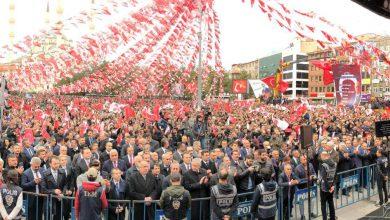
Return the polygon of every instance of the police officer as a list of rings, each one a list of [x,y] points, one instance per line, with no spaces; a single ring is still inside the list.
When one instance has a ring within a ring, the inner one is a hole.
[[[171,173],[170,178],[171,186],[162,192],[160,199],[160,206],[163,211],[165,219],[170,220],[179,220],[186,219],[187,210],[191,207],[191,200],[190,193],[181,186],[181,175],[178,173]],[[194,210],[197,211],[199,210]]]
[[[98,176],[98,172],[96,168],[92,167],[86,172],[86,174],[88,181],[83,182],[81,187],[78,190],[75,197],[75,201],[76,219],[79,220],[101,220],[101,211],[106,208],[107,208],[108,204],[105,191],[99,182],[95,182]]]
[[[377,179],[377,184],[379,196],[380,202],[379,200],[379,205],[382,206],[382,205],[387,203],[388,201],[388,193],[386,183],[388,179],[388,161],[387,157],[383,156],[382,151],[383,150],[377,150],[376,154],[377,158],[377,173],[376,171],[377,175],[376,181]],[[385,195],[385,199],[383,199],[383,191]]]
[[[260,170],[263,178],[263,182],[258,185],[255,190],[251,207],[251,212],[253,215],[254,219],[267,220],[274,220],[275,218],[277,207],[277,198],[278,186],[276,182],[272,180],[272,171],[268,168],[263,168]]]
[[[327,220],[327,212],[326,205],[328,202],[330,216],[330,220],[335,220],[335,211],[333,199],[333,195],[335,187],[334,185],[336,172],[336,165],[337,165],[331,158],[330,160],[330,155],[327,151],[323,151],[321,154],[321,160],[322,162],[320,166],[320,178],[319,176],[321,190],[320,191],[321,204],[321,208],[323,220]]]
[[[232,216],[234,211],[237,209],[238,203],[237,191],[236,186],[228,183],[228,179],[229,173],[228,169],[224,168],[218,172],[219,183],[211,188],[210,205],[212,212],[211,216],[211,220],[228,220]]]
[[[0,188],[0,209],[1,219],[11,220],[16,219],[21,219],[22,217],[22,213],[23,197],[22,188],[17,185],[19,182],[18,176],[18,172],[14,169],[13,170],[9,170],[7,174],[7,184],[3,184]]]

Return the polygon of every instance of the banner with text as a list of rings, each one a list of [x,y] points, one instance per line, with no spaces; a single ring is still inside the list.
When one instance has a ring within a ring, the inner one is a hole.
[[[248,80],[249,83],[253,91],[256,98],[258,98],[269,89],[268,85],[261,80]]]
[[[337,64],[332,66],[332,69],[334,77],[335,84],[336,98],[338,104],[348,105],[350,106],[359,104],[361,100],[361,94],[362,82],[360,69],[360,65],[355,65]]]

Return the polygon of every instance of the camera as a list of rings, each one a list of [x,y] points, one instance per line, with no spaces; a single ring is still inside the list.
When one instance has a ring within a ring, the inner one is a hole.
[[[260,166],[258,165],[254,165],[253,164],[254,172],[259,173],[260,171]]]
[[[207,106],[203,106],[205,107],[202,107],[203,114],[205,119],[206,119],[212,115],[212,113],[210,109],[211,108]]]

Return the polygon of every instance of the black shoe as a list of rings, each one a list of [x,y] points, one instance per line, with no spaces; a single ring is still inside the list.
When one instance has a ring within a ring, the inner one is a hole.
[[[306,219],[305,216],[301,216],[301,220],[305,220]]]
[[[316,214],[312,213],[310,214],[311,218],[317,218],[318,216]]]

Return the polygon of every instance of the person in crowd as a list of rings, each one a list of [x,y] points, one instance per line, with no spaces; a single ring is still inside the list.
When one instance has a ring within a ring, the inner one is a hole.
[[[335,189],[334,183],[335,185],[336,166],[338,165],[330,158],[330,154],[326,151],[321,152],[321,160],[319,177],[320,187],[320,194],[321,208],[322,216],[323,220],[327,220],[328,219],[327,210],[327,205],[328,205],[330,220],[336,220],[335,211],[333,198],[333,194]]]
[[[194,158],[191,163],[191,170],[183,174],[183,184],[186,189],[190,192],[192,198],[202,198],[207,196],[207,192],[209,189],[209,179],[205,170],[201,168],[201,158]],[[206,214],[205,210],[207,209],[207,205],[204,201],[201,205],[200,202],[192,202],[191,206],[191,210],[198,210],[202,209],[203,211],[201,216],[199,212],[191,212],[191,219],[206,219],[210,218]]]
[[[292,215],[292,210],[294,198],[295,190],[296,192],[296,187],[299,183],[299,179],[292,170],[292,166],[290,164],[286,164],[284,167],[284,171],[280,175],[278,181],[278,185],[282,186],[283,187],[281,191],[282,195],[283,203],[282,201],[283,219],[289,219]]]
[[[218,173],[219,183],[211,187],[210,199],[211,219],[214,220],[229,220],[233,214],[236,210],[238,205],[238,201],[237,190],[236,186],[228,183],[228,179],[229,173],[227,169],[221,169]]]
[[[235,178],[235,182],[237,183],[238,193],[246,193],[253,192],[254,189],[256,185],[255,184],[255,166],[253,166],[253,155],[249,154],[244,161],[241,161],[239,166],[237,168],[237,174]],[[250,199],[252,195],[249,195],[245,197],[241,197],[242,200]]]
[[[21,177],[21,186],[24,191],[38,194],[42,193],[42,179],[44,170],[40,166],[42,161],[37,157],[33,157],[30,162],[30,168],[24,171]],[[42,219],[43,210],[44,198],[36,195],[27,194],[26,196],[28,201],[28,210],[27,219],[29,220]]]
[[[101,220],[101,216],[103,209],[108,208],[108,203],[105,190],[100,183],[96,182],[98,174],[98,170],[94,167],[90,167],[86,173],[87,181],[83,182],[81,187],[77,191],[75,197],[75,204],[74,202],[76,218],[78,220]]]
[[[164,190],[170,186],[171,186],[170,176],[175,173],[181,174],[180,173],[180,164],[177,162],[175,161],[171,163],[170,170],[170,174],[168,176],[164,177],[163,181],[162,182],[162,190]]]
[[[186,219],[188,210],[191,206],[191,198],[190,194],[181,184],[182,180],[179,172],[175,172],[166,177],[170,177],[170,186],[163,191],[160,198],[159,205],[163,211],[165,219],[179,220]]]
[[[119,168],[113,168],[111,172],[111,175],[110,188],[107,193],[107,199],[112,200],[125,200],[126,198],[126,182],[121,178],[122,172]],[[110,202],[108,208],[108,219],[112,219],[123,220],[125,219],[125,210],[126,204],[124,203],[114,202]]]
[[[259,160],[258,160],[253,164],[258,167],[258,170],[260,170],[263,168],[267,168],[271,170],[272,172],[272,176],[276,178],[275,174],[275,170],[273,169],[273,165],[271,159],[270,161],[269,156],[266,151],[267,150],[261,149],[255,151],[258,152],[259,156]],[[259,172],[256,173],[255,182],[256,180],[255,184],[257,185],[263,181],[262,178],[261,173]]]
[[[220,165],[218,170],[226,169],[229,174],[228,177],[228,183],[232,185],[236,185],[236,183],[234,177],[236,173],[237,175],[237,171],[232,172],[230,166],[230,162],[228,163],[223,163]],[[209,183],[211,187],[218,184],[219,182],[218,176],[218,172],[211,175]]]
[[[263,182],[256,186],[253,196],[251,208],[251,212],[255,219],[264,220],[274,220],[276,215],[277,207],[278,186],[276,182],[272,178],[272,171],[268,168],[263,168],[259,171],[263,174]]]
[[[116,149],[112,149],[109,154],[110,158],[110,159],[105,161],[103,165],[102,170],[109,174],[110,174],[112,169],[114,168],[118,168],[119,169],[124,173],[126,172],[126,166],[125,162],[121,159],[118,159],[119,157],[118,153]]]
[[[160,166],[160,171],[162,175],[167,176],[169,175],[170,171],[170,165],[172,161],[171,159],[171,155],[169,153],[165,153],[162,157],[162,162]]]
[[[214,163],[210,159],[210,154],[208,150],[202,150],[201,155],[202,162],[201,163],[201,168],[205,169],[208,174],[212,173],[213,174],[217,172],[217,170]]]
[[[122,157],[122,160],[125,162],[126,170],[134,166],[134,156],[135,158],[134,151],[134,147],[130,145],[126,148],[126,155]]]
[[[307,188],[307,181],[309,181],[309,185],[310,187],[314,186],[316,179],[317,181],[317,176],[315,172],[314,167],[311,163],[308,162],[306,157],[307,156],[304,155],[300,156],[300,162],[298,166],[297,167],[296,166],[294,171],[296,175],[300,180],[300,184],[296,185],[298,189],[303,189]],[[302,201],[299,205],[299,211],[301,216],[301,220],[307,219],[305,217],[304,202]],[[311,198],[311,207],[313,211],[314,209],[314,198]],[[311,214],[310,212],[311,218],[316,218],[316,216],[312,211]],[[307,167],[307,163],[309,163],[309,172],[307,168]],[[309,175],[309,180],[307,177],[308,173]]]
[[[129,184],[127,188],[128,190],[129,199],[136,200],[145,200],[145,207],[143,203],[135,204],[134,211],[134,219],[143,219],[150,220],[154,219],[154,207],[151,202],[155,199],[157,199],[158,191],[158,187],[154,176],[149,172],[151,166],[145,161],[141,161],[138,165],[138,172],[133,173],[130,178]]]
[[[100,183],[103,187],[104,189],[108,183],[108,176],[109,176],[105,171],[101,171],[100,161],[95,159],[96,160],[92,160],[90,164],[90,168],[92,167],[98,170],[98,174],[96,178],[96,181]],[[86,173],[84,173],[77,176],[76,180],[76,184],[77,188],[80,188],[82,186],[82,182],[87,181],[88,179]]]
[[[183,161],[180,165],[181,174],[184,175],[187,171],[191,170],[191,155],[188,153],[184,153],[183,156]]]
[[[86,172],[90,166],[91,158],[91,150],[88,148],[83,148],[82,150],[82,154],[77,157],[76,157],[73,159],[77,161],[74,166],[75,168],[75,172],[76,176],[78,176]]]
[[[66,187],[66,177],[64,171],[61,169],[59,169],[60,165],[59,158],[56,156],[52,156],[50,159],[50,168],[43,172],[42,189],[43,193],[50,194],[56,196],[52,200],[51,206],[52,210],[52,215],[53,213],[52,219],[56,220],[60,220],[62,218],[61,213],[61,204],[60,197],[68,194],[68,190]]]
[[[2,185],[4,181],[3,176],[4,162],[4,160],[0,158],[0,187]]]
[[[389,172],[388,162],[388,158],[383,155],[382,150],[377,150],[376,154],[377,160],[377,165],[376,163],[377,169],[377,178],[376,178],[378,190],[379,198],[379,205],[381,206],[387,203],[388,201],[388,197],[387,184]],[[384,198],[383,196],[384,193]]]
[[[16,170],[10,170],[7,174],[7,179],[6,184],[2,184],[0,187],[0,214],[2,219],[6,220],[21,219],[22,217],[23,195],[22,188],[18,186],[19,180],[18,181],[19,175]]]

